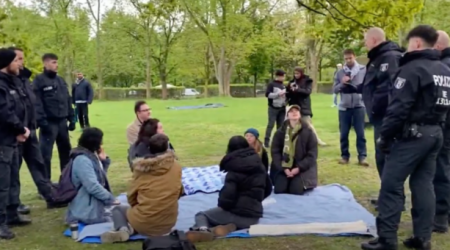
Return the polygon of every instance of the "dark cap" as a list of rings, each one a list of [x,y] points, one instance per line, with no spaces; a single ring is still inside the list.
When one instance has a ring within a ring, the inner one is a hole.
[[[3,48],[1,48],[0,51],[0,69],[3,69],[7,67],[13,62],[16,57],[16,54],[14,50]]]
[[[285,76],[286,75],[285,71],[281,70],[276,70],[275,72],[275,76]]]

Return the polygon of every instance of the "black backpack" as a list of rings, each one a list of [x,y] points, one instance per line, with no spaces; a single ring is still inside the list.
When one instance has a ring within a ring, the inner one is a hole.
[[[179,230],[175,230],[168,235],[162,236],[152,236],[145,240],[143,244],[143,250],[196,250],[196,248],[193,244],[188,241],[184,232]]]
[[[53,186],[52,193],[53,202],[61,206],[67,206],[76,196],[81,185],[77,189],[73,184],[71,179],[72,173],[72,167],[73,159],[71,159],[62,172],[59,180],[58,184]]]

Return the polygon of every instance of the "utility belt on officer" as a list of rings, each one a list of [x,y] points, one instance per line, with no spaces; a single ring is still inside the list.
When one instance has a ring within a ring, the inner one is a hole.
[[[412,138],[418,138],[422,137],[422,132],[421,134],[420,129],[421,127],[430,126],[439,126],[442,128],[444,128],[445,124],[445,122],[427,122],[423,123],[405,123],[402,134],[399,136],[403,139]]]

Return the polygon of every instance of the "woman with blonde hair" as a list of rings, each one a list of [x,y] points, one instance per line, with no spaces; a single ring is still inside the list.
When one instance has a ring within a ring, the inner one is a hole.
[[[254,148],[256,152],[261,158],[263,164],[266,170],[267,173],[269,169],[269,160],[267,152],[264,148],[262,143],[259,139],[259,131],[254,128],[250,128],[245,131],[244,136],[250,146],[250,147]]]

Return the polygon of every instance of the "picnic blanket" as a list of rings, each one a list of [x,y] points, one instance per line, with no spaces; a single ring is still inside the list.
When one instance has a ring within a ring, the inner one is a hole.
[[[376,236],[375,217],[356,201],[352,193],[347,187],[337,184],[319,187],[303,196],[299,196],[284,194],[272,194],[263,202],[264,210],[264,216],[260,220],[258,225],[254,225],[248,230],[243,230],[232,233],[226,237],[238,237],[243,238],[263,236],[278,236],[308,234],[317,234],[323,236],[346,236],[359,235]],[[195,213],[217,206],[218,192],[209,194],[199,193],[182,197],[179,201],[179,215],[174,229],[187,230],[194,224]],[[112,222],[79,227],[79,242],[101,244],[100,235],[112,228]],[[123,204],[127,203],[125,193],[117,197]],[[143,240],[145,236],[135,235],[129,240]],[[65,230],[64,235],[70,237],[70,230]]]
[[[222,179],[225,174],[226,173],[220,172],[218,164],[213,166],[203,167],[187,167],[183,168],[182,173],[182,181],[186,195],[191,195],[197,193],[197,192],[210,193],[218,192],[222,187],[223,183]]]

